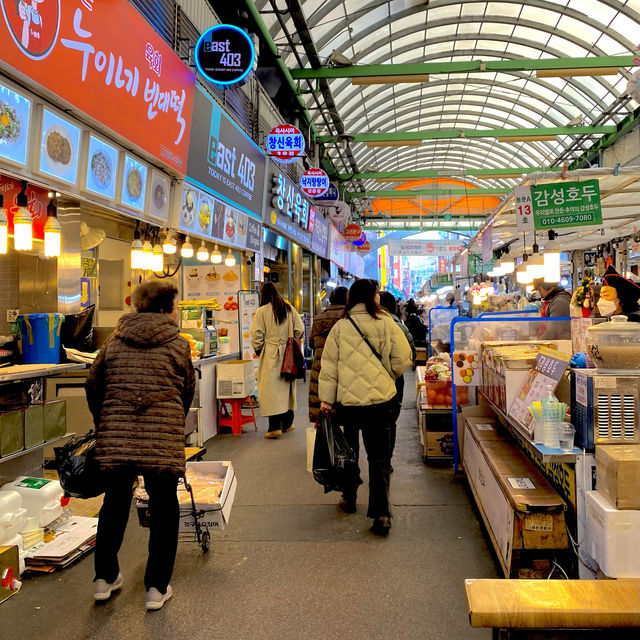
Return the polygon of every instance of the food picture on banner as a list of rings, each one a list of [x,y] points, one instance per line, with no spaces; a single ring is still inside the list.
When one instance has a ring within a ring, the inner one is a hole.
[[[201,231],[206,234],[210,234],[210,229],[212,217],[210,200],[206,197],[202,196],[200,199],[198,207],[198,224]]]
[[[227,208],[224,231],[224,239],[230,242],[235,242],[236,238],[236,229],[237,227],[236,222],[237,212],[228,206]]]
[[[42,140],[40,158],[40,172],[49,175],[71,184],[76,182],[78,159],[78,151],[80,136],[80,128],[74,125],[45,108],[42,113]]]
[[[169,201],[170,185],[170,181],[168,177],[154,170],[153,169],[151,184],[151,199],[149,207],[149,212],[151,216],[161,221],[166,222],[168,218]]]
[[[122,204],[140,211],[144,210],[146,183],[147,173],[147,167],[130,156],[125,154],[121,200]]]
[[[0,157],[22,166],[26,166],[27,150],[31,112],[31,101],[0,83]]]
[[[183,191],[183,197],[181,209],[181,223],[183,227],[192,228],[196,215],[196,207],[197,203],[196,200],[197,196],[193,189],[185,188]]]
[[[213,237],[222,239],[223,237],[225,221],[225,205],[220,201],[216,199],[214,202],[213,216],[212,229],[211,233]]]
[[[111,199],[115,198],[116,172],[118,154],[118,150],[114,147],[91,135],[89,138],[89,148],[87,164],[87,169],[86,190]]]

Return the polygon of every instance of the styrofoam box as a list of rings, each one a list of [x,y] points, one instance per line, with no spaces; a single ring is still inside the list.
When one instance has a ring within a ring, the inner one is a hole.
[[[27,510],[22,507],[22,499],[19,493],[13,490],[0,492],[0,545],[10,545],[15,544],[7,541],[23,530]]]
[[[230,398],[243,398],[256,392],[256,380],[253,368],[253,360],[231,360],[218,363],[216,369],[217,382],[216,385],[217,396],[219,399]]]
[[[202,462],[188,462],[186,466],[205,474],[210,474],[217,479],[224,478],[223,488],[218,503],[204,503],[196,502],[196,511],[204,511],[203,517],[199,519],[200,524],[214,530],[220,530],[225,528],[229,521],[231,509],[233,504],[237,487],[237,480],[231,461],[206,461]],[[179,532],[195,532],[195,523],[190,505],[181,505]],[[185,488],[179,486],[179,491]]]
[[[626,510],[618,510],[612,505],[597,491],[588,491],[586,500],[587,530],[586,540],[588,553],[595,559],[603,573],[610,578],[640,578],[640,554],[638,554],[638,541],[640,537],[640,511]]]
[[[32,477],[19,476],[15,480],[0,487],[0,491],[16,491],[22,496],[22,508],[26,509],[26,516],[38,518],[39,527],[44,527],[60,516],[62,512],[61,500],[64,494],[59,481]]]

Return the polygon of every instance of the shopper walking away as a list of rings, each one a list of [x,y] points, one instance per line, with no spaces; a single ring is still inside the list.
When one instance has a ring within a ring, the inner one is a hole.
[[[413,298],[409,298],[405,304],[404,313],[405,311],[405,316],[404,320],[406,321],[411,314],[415,314],[418,310],[418,306]]]
[[[149,498],[150,526],[148,559],[144,578],[147,610],[159,610],[172,595],[170,581],[177,551],[179,516],[177,481],[185,470],[184,430],[185,418],[194,396],[195,378],[188,342],[179,335],[176,303],[177,287],[169,281],[159,280],[140,285],[133,293],[132,300],[136,312],[121,317],[113,334],[108,338],[89,371],[86,383],[87,398],[97,431],[96,460],[104,474],[106,488],[103,505],[100,511],[94,557],[95,567],[94,596],[96,601],[106,601],[124,582],[119,570],[118,557],[128,520],[134,482],[139,474],[143,476]]]
[[[538,291],[543,303],[541,314],[542,317],[570,317],[570,308],[571,294],[569,293],[557,283],[546,283],[543,278],[533,280],[534,290]],[[571,339],[569,322],[566,323],[554,322],[548,323],[541,323],[539,331],[538,337],[544,339]]]
[[[399,320],[396,300],[390,292],[380,292],[380,306],[389,313],[396,324],[403,332],[409,344],[411,351],[411,359],[412,365],[415,363],[417,355],[415,346],[412,335],[404,324]],[[392,458],[395,447],[397,421],[402,407],[404,386],[404,377],[403,375],[396,378],[395,382],[396,390],[396,405],[394,409],[390,449]],[[392,465],[389,471],[393,471]]]
[[[320,400],[318,396],[318,380],[321,367],[321,359],[325,342],[328,335],[333,326],[342,318],[347,300],[348,291],[346,287],[337,287],[329,297],[330,304],[327,309],[318,315],[314,320],[309,338],[309,344],[314,350],[314,355],[309,384],[309,419],[313,424],[317,421],[320,410]]]
[[[263,283],[261,293],[261,305],[255,314],[251,332],[252,345],[259,358],[258,385],[258,397],[262,416],[268,417],[269,425],[265,438],[278,438],[283,434],[295,428],[293,424],[294,412],[297,408],[295,380],[290,381],[280,375],[286,344],[290,336],[300,340],[304,337],[304,325],[298,312],[288,303],[284,301],[272,283]]]
[[[389,501],[389,493],[391,454],[391,435],[396,392],[395,379],[403,374],[410,364],[411,351],[407,340],[390,315],[380,307],[377,282],[365,279],[355,281],[350,290],[344,317],[332,329],[325,344],[319,379],[319,394],[322,411],[328,412],[335,408],[338,420],[344,426],[346,438],[359,458],[359,432],[361,428],[369,466],[369,499],[367,516],[373,519],[372,532],[379,535],[386,535],[391,527],[391,511]],[[348,514],[356,511],[357,485],[344,487],[339,507]]]
[[[424,319],[426,313],[424,308],[419,308],[414,312],[407,316],[406,325],[413,337],[414,341],[416,347],[426,347],[426,342],[428,329]]]

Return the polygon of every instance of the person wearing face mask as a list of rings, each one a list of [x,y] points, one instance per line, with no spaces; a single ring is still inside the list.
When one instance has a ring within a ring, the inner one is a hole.
[[[569,317],[570,313],[570,307],[571,295],[557,283],[546,283],[542,277],[533,281],[533,290],[538,292],[542,301],[541,317]],[[570,327],[569,323],[553,322],[541,323],[538,338],[547,339],[570,339]]]
[[[632,322],[640,322],[640,285],[619,275],[612,266],[609,266],[602,281],[604,282],[600,294],[600,298],[597,305],[601,316],[605,317],[609,317],[613,315],[625,315]]]

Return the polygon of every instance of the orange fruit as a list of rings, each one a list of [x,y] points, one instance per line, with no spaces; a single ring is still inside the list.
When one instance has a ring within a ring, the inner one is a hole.
[[[474,356],[472,355],[468,355],[467,357],[467,361],[470,363],[472,363],[474,360]]]
[[[436,404],[441,405],[445,403],[445,398],[444,394],[437,394],[435,398],[435,402]]]
[[[429,402],[432,403],[436,398],[437,394],[436,390],[432,389],[428,389],[427,392],[427,397]]]

